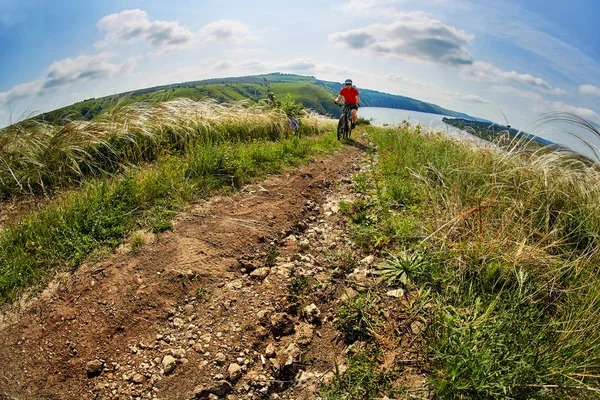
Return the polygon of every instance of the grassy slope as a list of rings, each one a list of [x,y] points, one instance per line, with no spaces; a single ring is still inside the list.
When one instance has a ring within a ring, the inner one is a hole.
[[[241,100],[258,101],[265,98],[269,89],[281,100],[289,93],[293,100],[300,102],[307,108],[312,109],[322,114],[340,116],[340,109],[331,103],[342,86],[340,83],[319,80],[313,77],[288,74],[267,74],[253,76],[210,79],[154,87],[97,99],[89,99],[82,102],[43,114],[36,118],[54,122],[69,119],[92,119],[98,112],[108,108],[116,102],[127,104],[139,101],[158,101],[184,97],[196,100],[208,97],[225,102]],[[404,109],[458,117],[473,118],[465,114],[445,109],[433,104],[402,96],[393,95],[367,89],[360,88],[362,106],[384,107]]]

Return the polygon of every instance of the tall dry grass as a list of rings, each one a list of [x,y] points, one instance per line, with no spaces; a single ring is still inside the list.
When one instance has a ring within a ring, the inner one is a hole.
[[[74,121],[61,125],[44,123],[32,119],[21,122],[0,130],[0,198],[5,198],[18,194],[48,194],[61,187],[78,184],[88,176],[102,176],[121,171],[123,167],[154,160],[161,154],[184,152],[191,141],[249,141],[257,139],[275,140],[292,134],[286,115],[279,110],[241,102],[232,104],[225,104],[207,100],[197,102],[187,99],[177,99],[172,101],[156,103],[137,103],[123,107],[117,105],[90,121]],[[320,133],[327,129],[331,122],[310,114],[304,120],[300,134]]]
[[[546,149],[531,151],[524,143],[514,142],[503,149],[453,139],[439,133],[424,133],[404,127],[394,130],[372,130],[371,135],[378,148],[379,162],[374,178],[378,201],[354,206],[361,214],[356,216],[355,236],[364,247],[422,255],[427,261],[427,267],[410,270],[413,284],[431,295],[431,323],[428,331],[429,355],[433,370],[431,383],[441,398],[479,398],[483,397],[546,398],[594,395],[600,384],[600,268],[600,170],[590,159],[571,152]],[[589,133],[600,136],[593,126]],[[571,116],[569,121],[581,121]],[[561,114],[562,123],[568,120]]]

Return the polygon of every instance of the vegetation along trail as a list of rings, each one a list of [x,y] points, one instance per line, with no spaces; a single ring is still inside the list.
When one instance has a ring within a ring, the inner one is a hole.
[[[71,277],[54,283],[18,315],[6,315],[0,331],[0,356],[3,366],[0,376],[0,397],[38,399],[128,398],[133,397],[181,399],[228,392],[245,397],[274,391],[286,389],[299,367],[300,357],[314,338],[327,357],[336,358],[334,332],[317,315],[301,322],[300,313],[288,299],[289,272],[303,263],[316,268],[320,262],[305,255],[297,256],[298,245],[305,251],[307,244],[295,242],[293,236],[306,231],[326,196],[337,191],[340,179],[346,180],[359,169],[367,157],[364,147],[356,143],[310,164],[244,187],[238,195],[219,196],[198,204],[177,216],[172,230],[158,235],[148,234],[145,243],[132,248],[133,242],[121,246],[115,254],[100,262],[83,264]],[[319,388],[313,381],[313,394],[300,395],[310,399]],[[322,373],[330,372],[332,366],[319,365]]]
[[[0,237],[0,299],[4,310],[0,327],[0,398],[17,399],[208,399],[255,399],[508,398],[596,398],[600,390],[599,276],[597,267],[600,253],[600,174],[596,165],[574,154],[547,148],[533,151],[517,142],[483,146],[404,124],[386,129],[360,124],[351,141],[337,142],[334,120],[304,114],[299,132],[290,131],[289,116],[299,109],[291,99],[268,106],[230,105],[185,101],[127,106],[90,122],[61,125],[29,123],[0,132],[0,138],[11,145],[0,148],[0,157],[10,162],[0,169],[0,193],[19,209],[19,198],[45,198],[39,205],[21,207],[18,221],[5,218]]]

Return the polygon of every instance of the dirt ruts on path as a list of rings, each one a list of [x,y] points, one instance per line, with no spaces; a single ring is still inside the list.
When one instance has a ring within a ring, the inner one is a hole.
[[[148,240],[136,253],[125,245],[106,260],[81,267],[67,279],[58,280],[17,315],[5,315],[0,326],[0,399],[116,399],[139,398],[175,399],[204,398],[314,398],[314,394],[285,392],[293,380],[313,381],[317,374],[301,372],[300,354],[318,353],[314,367],[325,372],[336,361],[341,345],[335,341],[335,332],[317,309],[294,310],[287,297],[290,273],[301,263],[312,265],[317,272],[327,270],[318,260],[295,254],[309,244],[294,241],[316,218],[322,201],[337,190],[336,182],[351,177],[367,159],[364,147],[357,143],[311,163],[245,187],[239,193],[229,197],[216,197],[194,206],[177,217],[172,231],[155,236],[147,234]]]

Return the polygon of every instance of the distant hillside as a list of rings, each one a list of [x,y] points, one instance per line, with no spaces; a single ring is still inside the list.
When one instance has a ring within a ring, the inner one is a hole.
[[[342,110],[331,102],[337,95],[343,84],[319,80],[314,77],[291,74],[272,73],[271,74],[237,77],[208,79],[153,87],[95,99],[88,99],[63,108],[39,115],[36,119],[59,123],[69,120],[91,119],[115,103],[121,106],[140,101],[158,101],[183,97],[198,100],[204,98],[212,98],[222,102],[245,100],[256,102],[266,98],[269,91],[273,92],[277,98],[282,99],[289,94],[292,99],[317,112],[338,117]],[[412,98],[384,93],[359,87],[361,95],[361,105],[368,107],[384,107],[417,111],[476,120],[480,120],[466,114],[446,109],[434,104],[423,102]]]

